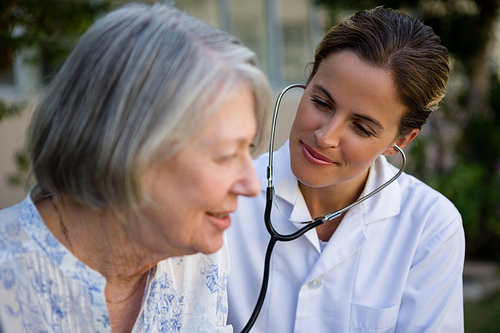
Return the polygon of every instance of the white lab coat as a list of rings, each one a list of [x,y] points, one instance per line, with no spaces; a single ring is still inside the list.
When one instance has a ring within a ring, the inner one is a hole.
[[[272,333],[287,332],[375,332],[379,333],[394,332],[463,332],[463,312],[462,279],[465,245],[461,216],[452,203],[442,195],[410,175],[402,174],[397,180],[379,193],[348,212],[322,252],[316,231],[312,230],[295,241],[276,244],[272,258],[268,292],[261,312],[252,331]],[[261,181],[262,193],[255,198],[240,197],[238,209],[233,216],[233,222],[228,231],[228,241],[231,258],[231,270],[228,283],[229,303],[228,323],[233,324],[235,332],[240,332],[250,316],[260,291],[266,247],[270,237],[263,222],[265,202],[267,155],[263,155],[254,162]],[[310,215],[289,165],[289,150],[287,142],[274,156],[274,182],[277,198],[282,211],[296,221],[310,220]],[[397,171],[382,155],[371,167],[364,194],[368,193],[393,176]],[[291,233],[300,227],[286,220],[274,206],[271,220],[280,233]]]

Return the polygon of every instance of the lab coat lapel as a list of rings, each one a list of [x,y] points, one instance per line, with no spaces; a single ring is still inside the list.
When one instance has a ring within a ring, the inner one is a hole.
[[[291,215],[291,221],[311,221],[312,219],[306,203],[304,198],[297,185],[297,191],[293,208]],[[322,251],[320,249],[319,241],[316,230],[312,229],[302,236],[307,238],[316,249],[318,253]],[[293,224],[297,230],[305,226],[306,225],[300,224]]]
[[[365,225],[387,218],[398,215],[400,213],[401,205],[401,189],[397,180],[383,190],[367,200],[362,204],[362,208]],[[370,171],[364,191],[362,195],[368,194],[390,179],[397,173],[397,169],[388,162],[385,156],[380,156],[374,163],[370,169]]]
[[[367,240],[363,226],[363,216],[361,207],[358,206],[351,209],[346,215],[335,232],[330,239],[326,247],[313,267],[306,281],[306,283],[312,280],[330,270],[345,260],[356,252]]]

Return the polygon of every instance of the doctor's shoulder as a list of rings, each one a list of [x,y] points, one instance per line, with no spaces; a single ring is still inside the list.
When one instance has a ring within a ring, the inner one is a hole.
[[[422,228],[426,229],[428,232],[435,233],[446,228],[450,228],[463,234],[463,228],[461,214],[452,202],[444,195],[419,179],[411,175],[404,173],[399,181],[401,188],[401,208],[403,214],[412,216],[413,223],[423,223]]]

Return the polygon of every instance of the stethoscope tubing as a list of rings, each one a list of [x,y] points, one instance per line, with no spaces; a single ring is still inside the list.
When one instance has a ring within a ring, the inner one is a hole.
[[[271,237],[268,244],[266,251],[264,269],[263,278],[260,293],[252,314],[247,323],[241,332],[246,333],[250,331],[256,320],[259,314],[266,296],[268,286],[270,270],[270,263],[273,249],[277,241],[288,242],[298,238],[310,230],[315,228],[325,222],[323,218],[319,218],[306,225],[294,233],[287,235],[283,235],[277,232],[272,225],[271,218],[271,211],[274,193],[273,194],[274,188],[267,187],[266,192],[265,223],[267,229]]]
[[[285,93],[289,90],[293,88],[300,87],[305,89],[307,87],[302,84],[293,84],[284,88],[280,93],[277,98],[274,109],[271,127],[271,131],[269,143],[269,149],[268,166],[267,170],[268,188],[272,188],[273,170],[272,171],[273,161],[274,144],[275,138],[275,133],[278,115],[279,107],[282,99]]]
[[[296,87],[306,88],[303,84],[293,84],[284,88],[278,96],[276,102],[273,114],[269,147],[269,156],[267,172],[268,185],[266,189],[266,203],[264,215],[265,225],[271,237],[266,250],[263,278],[261,288],[257,302],[253,312],[247,323],[241,332],[246,333],[252,328],[260,312],[267,292],[270,270],[270,263],[273,249],[277,241],[288,242],[294,240],[327,221],[332,220],[339,216],[353,207],[363,202],[379,192],[388,186],[393,182],[403,173],[407,160],[404,151],[396,145],[392,146],[402,155],[402,163],[398,172],[389,180],[368,194],[362,197],[353,203],[345,207],[334,212],[307,222],[299,222],[306,225],[293,233],[287,235],[279,234],[272,225],[271,216],[274,195],[273,176],[273,165],[274,139],[278,113],[280,104],[284,94],[289,90]]]

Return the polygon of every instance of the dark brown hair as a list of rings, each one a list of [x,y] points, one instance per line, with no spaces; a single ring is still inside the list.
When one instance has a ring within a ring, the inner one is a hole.
[[[449,73],[448,58],[448,49],[441,44],[440,39],[431,28],[420,21],[398,11],[379,7],[373,9],[357,12],[341,23],[331,28],[316,48],[314,64],[308,82],[313,78],[322,62],[332,54],[344,51],[352,52],[365,61],[370,64],[390,71],[396,86],[397,91],[400,101],[408,108],[401,120],[399,134],[404,136],[413,129],[421,129],[431,112],[437,109],[439,103],[444,96]]]

